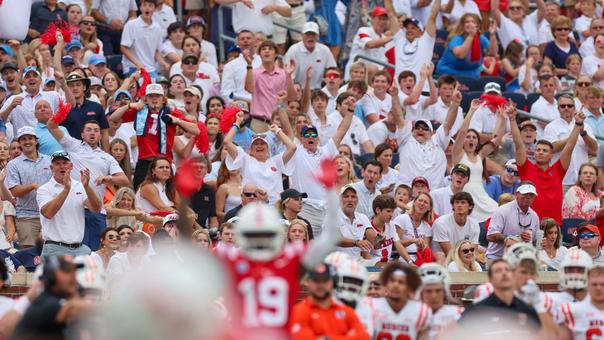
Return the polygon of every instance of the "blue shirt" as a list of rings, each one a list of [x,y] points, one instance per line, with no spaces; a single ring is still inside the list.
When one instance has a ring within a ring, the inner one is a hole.
[[[237,134],[234,136],[233,141],[244,150],[244,151],[249,152],[251,145],[251,140],[254,135],[253,131],[247,127],[243,127],[243,129],[242,130],[238,130]]]
[[[480,61],[470,62],[471,52],[463,59],[457,58],[453,53],[453,48],[462,45],[466,38],[462,35],[452,37],[442,57],[437,65],[436,71],[438,74],[459,75],[475,77],[480,77],[480,69],[483,61],[484,53],[481,53]],[[481,52],[490,46],[489,40],[483,35],[480,36]]]
[[[8,252],[4,250],[0,250],[0,258],[4,261],[9,273],[15,273],[20,266],[22,266],[22,263],[14,256]]]
[[[39,150],[40,154],[51,155],[55,152],[63,149],[56,139],[52,135],[47,128],[45,124],[38,122],[35,128],[35,132],[38,138]],[[66,134],[68,134],[68,130],[62,126],[58,127]]]
[[[596,136],[600,136],[604,137],[604,115],[600,109],[600,113],[599,117],[597,117],[586,108],[585,107],[584,112],[586,117],[585,121],[592,129],[592,130]]]
[[[108,129],[109,127],[105,113],[101,105],[95,102],[85,99],[82,105],[77,105],[73,107],[69,113],[67,118],[61,125],[65,127],[71,136],[77,139],[82,140],[81,135],[85,122],[92,120],[97,121],[100,125],[101,129]]]
[[[566,60],[570,55],[574,54],[579,55],[579,52],[577,47],[573,42],[569,42],[570,46],[570,51],[566,52],[560,49],[555,43],[555,41],[550,41],[546,46],[543,53],[543,57],[547,57],[551,59],[553,64],[556,68],[565,69],[566,67]]]
[[[484,188],[487,193],[494,201],[498,201],[501,194],[506,193],[511,193],[513,194],[519,185],[520,181],[521,180],[517,180],[511,187],[504,186],[499,175],[494,175],[489,177],[490,182],[487,184],[485,181],[483,184]]]
[[[41,248],[35,247],[30,247],[19,251],[14,254],[14,257],[26,268],[28,272],[34,272],[36,268],[41,262]]]

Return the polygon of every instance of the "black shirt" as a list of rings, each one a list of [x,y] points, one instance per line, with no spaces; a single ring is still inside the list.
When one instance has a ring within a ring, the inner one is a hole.
[[[92,120],[97,121],[100,125],[101,129],[108,129],[109,127],[105,113],[101,105],[95,102],[85,99],[82,105],[77,105],[72,108],[66,119],[61,125],[64,126],[72,137],[80,140],[82,139],[81,135],[85,122]]]
[[[63,300],[54,294],[45,291],[35,299],[25,313],[11,337],[11,339],[63,339],[65,329],[67,325],[56,321],[56,317],[62,306]]]
[[[510,335],[531,334],[538,332],[541,327],[541,323],[537,313],[533,307],[527,304],[520,299],[514,296],[511,305],[508,306],[493,293],[489,297],[465,310],[460,319],[459,323],[464,330],[470,330],[475,331],[477,335],[499,334],[510,333]]]
[[[226,222],[227,222],[232,218],[238,215],[239,211],[243,208],[242,204],[241,204],[236,207],[232,209],[227,212],[226,213],[223,219],[223,223]]]
[[[60,20],[67,21],[67,15],[66,11],[61,8],[57,5],[52,12],[44,0],[43,2],[38,2],[32,5],[31,10],[29,24],[30,22],[30,28],[34,29],[41,34],[46,31],[51,22],[56,22]]]
[[[192,210],[198,215],[197,222],[200,226],[204,227],[208,227],[208,219],[211,217],[216,217],[215,198],[215,193],[212,188],[205,184],[203,184],[202,188],[194,194],[191,198],[190,205]]]

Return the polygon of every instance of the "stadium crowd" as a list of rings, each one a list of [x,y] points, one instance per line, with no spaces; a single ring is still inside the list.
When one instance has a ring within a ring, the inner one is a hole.
[[[221,261],[233,287],[210,308],[227,326],[215,338],[374,339],[460,338],[466,336],[579,339],[604,335],[604,146],[604,2],[593,0],[505,0],[322,0],[186,0],[182,20],[175,15],[177,4],[170,0],[0,0],[0,12],[19,9],[28,30],[22,34],[0,30],[0,263],[0,281],[5,287],[16,272],[35,272],[36,282],[19,300],[0,299],[0,334],[15,339],[86,337],[90,325],[82,321],[120,293],[120,280],[166,258],[195,267],[182,250],[187,242],[199,252]],[[468,288],[461,302],[451,297],[449,273],[488,272],[488,283]],[[560,291],[542,293],[536,282],[540,272],[558,272]],[[235,42],[221,52],[212,38],[232,29]],[[228,14],[225,27],[219,29],[219,6]]]

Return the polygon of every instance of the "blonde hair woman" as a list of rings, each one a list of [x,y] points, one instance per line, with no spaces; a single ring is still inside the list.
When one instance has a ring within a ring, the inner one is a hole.
[[[358,181],[354,170],[354,166],[352,162],[348,157],[341,155],[337,155],[335,158],[336,171],[337,177],[337,187],[341,188],[348,184],[350,184]]]
[[[304,220],[298,219],[293,219],[290,223],[287,233],[287,242],[301,241],[305,243],[309,242],[308,230],[308,226]]]
[[[191,239],[197,247],[208,250],[212,249],[212,241],[208,231],[202,228],[195,230],[191,236]]]
[[[143,211],[136,208],[136,196],[133,190],[128,187],[122,187],[116,193],[113,201],[105,205],[107,212],[107,228],[117,228],[120,226],[125,224],[134,227],[138,224],[138,221],[161,226],[163,220],[162,217],[149,215]],[[133,229],[139,230],[138,227]]]
[[[473,244],[469,241],[465,240],[457,243],[455,247],[454,251],[450,252],[447,258],[446,263],[449,272],[482,272],[482,269],[479,264],[476,260],[475,252],[478,246]]]

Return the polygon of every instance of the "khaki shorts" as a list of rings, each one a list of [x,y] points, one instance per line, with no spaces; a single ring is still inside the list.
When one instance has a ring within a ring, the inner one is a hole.
[[[302,31],[304,23],[306,22],[306,18],[304,5],[292,8],[292,16],[286,18],[276,14],[273,15],[273,21],[279,23],[287,25]],[[286,41],[287,32],[288,30],[277,25],[273,25],[273,41],[277,44],[284,44]],[[293,31],[289,31],[291,37],[293,41],[297,42],[302,40],[302,35],[299,33]]]
[[[207,0],[187,0],[186,2],[185,9],[190,10],[194,10],[209,9],[209,1]]]
[[[35,246],[35,241],[40,233],[41,229],[41,224],[39,218],[16,218],[16,232],[17,230],[19,244],[22,246]]]

